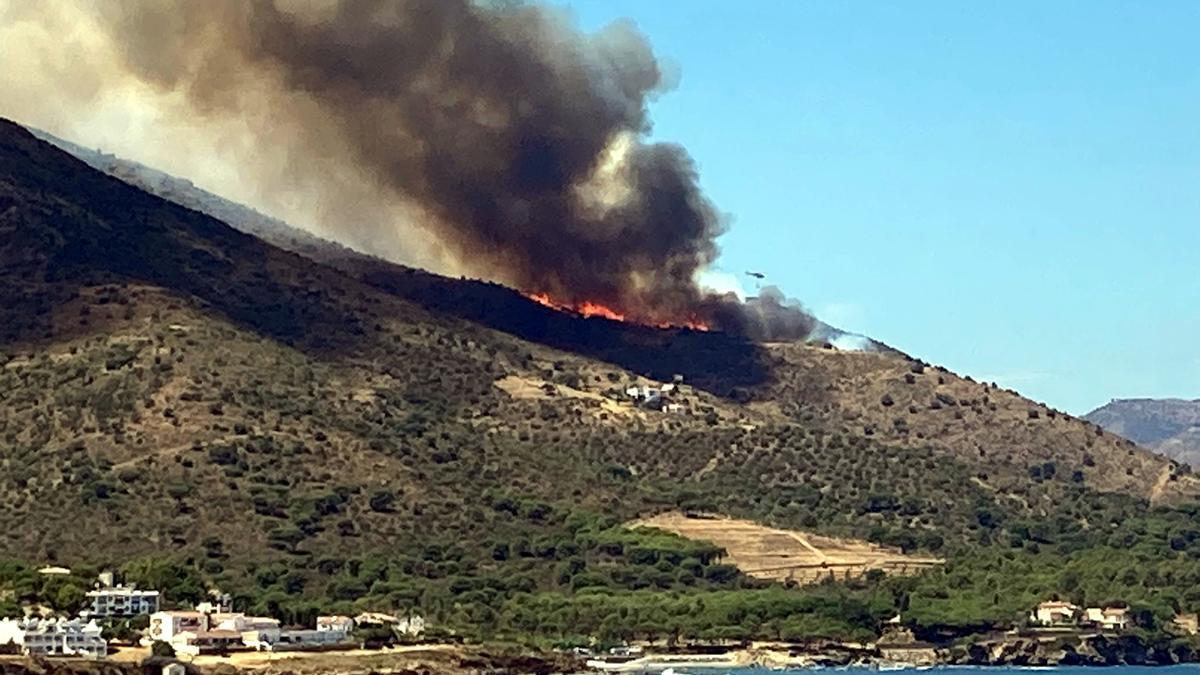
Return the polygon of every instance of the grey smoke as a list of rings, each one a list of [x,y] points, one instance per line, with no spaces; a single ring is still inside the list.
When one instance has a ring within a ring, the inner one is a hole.
[[[717,258],[716,238],[726,229],[721,215],[699,188],[695,163],[680,145],[647,142],[649,101],[664,88],[663,70],[647,41],[630,22],[617,22],[592,35],[578,30],[564,15],[540,6],[510,2],[479,4],[458,0],[143,0],[113,0],[90,8],[116,54],[121,76],[182,97],[197,118],[242,120],[262,141],[257,147],[264,174],[294,173],[298,185],[319,183],[324,175],[354,176],[403,205],[470,271],[569,304],[591,301],[611,306],[630,318],[651,323],[704,323],[759,339],[801,339],[813,332],[814,319],[773,290],[747,302],[701,290],[695,278]],[[333,193],[334,202],[344,199],[344,220],[336,220],[339,203],[322,210],[336,218],[328,227],[348,233],[360,227],[361,198]]]

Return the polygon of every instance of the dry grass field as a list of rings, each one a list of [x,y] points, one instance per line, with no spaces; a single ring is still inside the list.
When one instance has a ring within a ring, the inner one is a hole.
[[[751,576],[762,579],[814,583],[831,576],[838,579],[859,577],[870,570],[880,570],[889,574],[913,574],[934,565],[943,564],[943,559],[904,555],[900,551],[853,539],[837,539],[796,531],[771,528],[750,521],[716,516],[701,516],[670,512],[637,521],[632,525],[662,529],[691,539],[709,541],[729,552],[726,560]]]

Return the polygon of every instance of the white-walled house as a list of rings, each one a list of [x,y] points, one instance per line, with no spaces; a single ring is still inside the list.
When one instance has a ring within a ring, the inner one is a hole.
[[[324,616],[318,618],[316,629],[282,629],[279,620],[269,617],[248,616],[242,613],[186,611],[163,611],[151,615],[144,644],[159,640],[170,643],[179,653],[192,654],[248,648],[265,651],[333,648],[339,645],[348,644],[355,622],[346,616]],[[412,630],[411,620],[384,615],[377,615],[402,632]]]
[[[1085,610],[1085,621],[1105,629],[1117,631],[1122,630],[1128,627],[1128,609],[1120,607],[1090,607]]]
[[[197,632],[185,631],[174,636],[170,643],[177,653],[196,655],[206,653],[233,651],[244,647],[242,634],[231,630],[216,629]]]
[[[241,613],[214,613],[208,616],[210,627],[214,629],[231,630],[239,632],[256,631],[268,633],[278,633],[280,626],[279,620],[269,617],[248,616]]]
[[[243,634],[244,643],[249,647],[262,651],[279,651],[320,649],[346,644],[349,639],[349,633],[333,631],[312,629],[284,629],[266,637],[253,630]]]
[[[48,619],[29,618],[16,620],[8,619],[0,620],[0,645],[9,644],[17,645],[24,654],[52,656],[80,656],[100,658],[107,654],[107,642],[102,635],[102,629],[93,621],[85,622],[75,619]]]
[[[1062,601],[1049,601],[1038,604],[1030,618],[1032,622],[1045,626],[1065,626],[1075,624],[1080,615],[1080,608],[1071,603]]]
[[[88,592],[87,596],[91,602],[91,608],[88,615],[104,618],[113,617],[129,617],[158,612],[160,596],[159,591],[145,590],[139,590],[134,587],[117,586],[94,589]]]
[[[380,613],[366,612],[355,617],[353,621],[354,625],[383,625],[390,626],[396,634],[401,636],[416,637],[424,633],[426,626],[425,620],[419,615],[410,615],[403,617]]]
[[[208,620],[207,615],[196,611],[162,611],[151,614],[146,634],[147,639],[153,641],[174,642],[175,638],[182,633],[188,632],[195,633],[207,630],[208,626]]]
[[[167,641],[180,653],[195,654],[207,652],[232,650],[247,647],[262,649],[279,642],[281,633],[280,622],[274,618],[249,616],[240,613],[187,611],[165,611],[152,614],[146,634],[146,641]]]
[[[412,615],[401,620],[395,627],[396,632],[401,636],[418,637],[424,633],[426,626],[424,618],[418,615]]]
[[[354,629],[354,620],[347,616],[335,615],[331,616],[318,616],[316,622],[316,631],[337,633],[345,635],[349,635]]]

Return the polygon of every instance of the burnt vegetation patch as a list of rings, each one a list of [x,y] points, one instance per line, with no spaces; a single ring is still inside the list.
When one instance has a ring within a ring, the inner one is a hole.
[[[372,285],[417,304],[433,312],[459,317],[509,334],[520,339],[599,360],[666,382],[678,373],[695,386],[722,397],[733,398],[737,391],[762,387],[772,381],[771,356],[759,343],[725,331],[704,331],[687,328],[658,328],[597,317],[584,317],[546,307],[503,285],[475,280],[452,280],[418,270],[357,258],[337,265]]]

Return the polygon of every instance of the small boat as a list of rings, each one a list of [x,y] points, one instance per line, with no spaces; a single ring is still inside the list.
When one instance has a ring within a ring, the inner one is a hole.
[[[645,672],[646,668],[647,660],[643,658],[620,658],[614,659],[610,658],[608,659],[590,659],[585,662],[586,666],[591,669],[605,672],[622,673]]]

